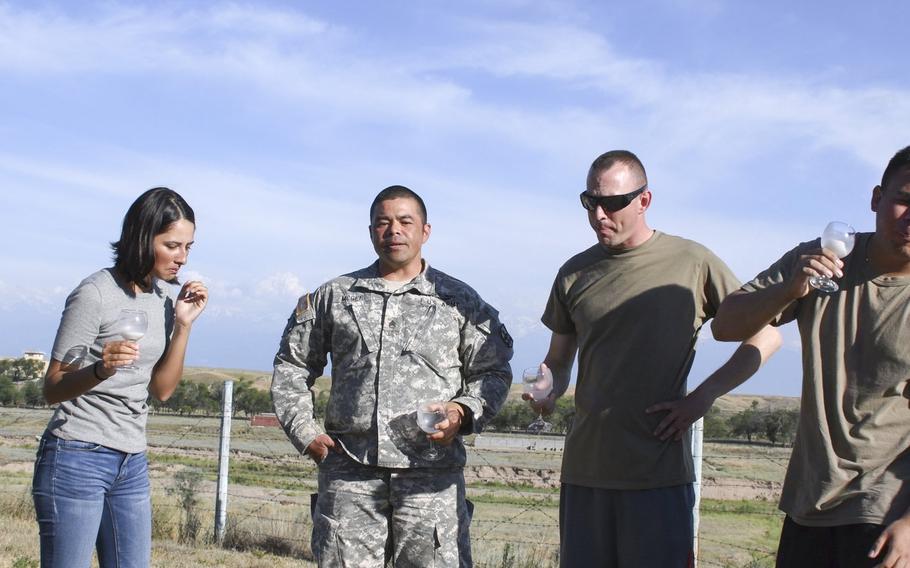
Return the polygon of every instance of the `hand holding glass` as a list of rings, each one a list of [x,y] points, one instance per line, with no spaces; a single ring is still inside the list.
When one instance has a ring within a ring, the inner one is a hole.
[[[447,419],[445,401],[427,401],[418,404],[417,411],[417,423],[421,430],[429,435],[439,431],[435,425]],[[437,447],[433,441],[429,439],[430,447],[420,454],[423,459],[430,461],[435,461],[441,459],[444,454],[444,450]]]
[[[821,246],[826,249],[832,252],[839,258],[843,258],[850,254],[854,246],[855,240],[855,230],[849,225],[845,223],[835,221],[828,224],[822,234],[821,239]],[[811,286],[824,292],[832,293],[838,291],[839,287],[837,283],[829,277],[825,276],[815,276],[808,279]]]
[[[125,339],[132,342],[138,342],[146,333],[148,326],[148,321],[146,312],[140,310],[126,309],[122,309],[116,323],[117,332]],[[118,367],[118,369],[127,369],[134,370],[138,368],[136,364],[131,364]]]
[[[553,387],[553,380],[552,373],[544,364],[537,367],[525,369],[522,376],[524,391],[527,394],[536,402],[542,401],[548,397],[552,391]],[[537,432],[549,429],[553,425],[543,420],[542,413],[539,412],[537,418],[528,426],[528,430]]]

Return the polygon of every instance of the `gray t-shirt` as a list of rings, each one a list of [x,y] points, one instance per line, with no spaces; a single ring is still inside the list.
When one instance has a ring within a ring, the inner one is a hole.
[[[153,368],[165,351],[173,328],[174,318],[173,301],[166,286],[156,281],[152,291],[131,297],[116,282],[111,269],[104,269],[86,277],[67,298],[52,352],[52,358],[61,362],[68,350],[83,345],[89,348],[84,367],[100,359],[104,344],[124,338],[119,333],[117,322],[122,308],[146,311],[149,331],[139,340],[140,354],[135,370],[121,370],[89,391],[73,399],[60,403],[48,425],[48,431],[61,438],[95,443],[128,453],[143,452],[146,447],[145,431],[148,409],[148,386]]]

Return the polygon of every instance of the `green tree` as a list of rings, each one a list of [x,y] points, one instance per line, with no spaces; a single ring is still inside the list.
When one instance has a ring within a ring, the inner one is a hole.
[[[14,406],[18,404],[20,395],[19,390],[8,376],[0,376],[0,405],[7,406]]]
[[[778,409],[764,414],[763,418],[764,430],[766,438],[773,444],[779,443],[786,444],[792,443],[795,436],[799,414],[798,410],[792,409]]]
[[[234,395],[234,412],[242,412],[247,416],[259,413],[271,411],[271,400],[269,392],[255,388],[249,380],[240,379],[235,386]]]
[[[533,421],[536,415],[525,400],[509,400],[504,403],[497,414],[489,423],[493,428],[500,431],[523,430]]]
[[[199,412],[204,414],[213,415],[219,414],[221,406],[220,402],[222,385],[218,383],[210,385],[194,382],[188,382],[188,386],[189,394],[187,402],[188,406],[187,413],[192,414]]]
[[[28,381],[21,389],[21,395],[22,401],[26,406],[33,407],[37,407],[46,405],[42,390],[38,385],[38,381]]]
[[[704,437],[708,439],[719,439],[728,437],[730,434],[730,427],[727,421],[721,414],[720,410],[716,407],[712,407],[706,414],[704,418]]]
[[[0,377],[9,378],[12,382],[12,374],[11,370],[16,360],[14,359],[0,359]]]
[[[764,430],[764,420],[762,414],[758,409],[758,401],[753,401],[751,407],[735,415],[730,418],[730,424],[731,432],[734,436],[741,437],[745,436],[750,443],[752,442],[752,437]]]
[[[167,401],[161,402],[156,402],[156,406],[181,415],[192,413],[196,406],[197,389],[192,381],[181,380],[172,394]]]
[[[4,376],[8,377],[15,382],[29,380],[33,380],[41,378],[44,367],[44,362],[34,359],[19,358],[17,359],[7,359],[0,361],[0,376]]]

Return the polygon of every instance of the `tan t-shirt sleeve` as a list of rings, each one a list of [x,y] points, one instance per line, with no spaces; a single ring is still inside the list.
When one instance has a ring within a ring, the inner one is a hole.
[[[760,273],[752,280],[743,285],[741,289],[747,292],[752,292],[770,287],[786,281],[793,273],[801,256],[811,249],[818,248],[818,240],[801,243],[786,253],[768,268]],[[776,318],[771,321],[772,325],[777,326],[785,324],[796,319],[801,301],[797,300],[789,304]]]
[[[740,288],[740,281],[723,261],[711,252],[707,250],[704,262],[705,280],[701,306],[704,320],[710,319],[714,317],[722,301],[727,295]]]
[[[544,313],[541,318],[542,323],[553,332],[560,334],[573,334],[577,332],[567,304],[565,292],[560,285],[562,279],[558,275],[554,281]]]

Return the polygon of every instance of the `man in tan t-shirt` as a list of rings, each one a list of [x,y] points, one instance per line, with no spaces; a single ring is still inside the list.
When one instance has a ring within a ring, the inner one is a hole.
[[[819,238],[799,245],[724,301],[713,324],[716,338],[736,340],[769,323],[775,326],[797,320],[803,349],[803,382],[799,428],[779,505],[786,514],[777,557],[777,567],[910,567],[910,375],[910,146],[898,152],[887,165],[880,184],[873,188],[871,203],[876,218],[875,233],[856,233],[853,251],[841,261],[831,250],[821,248]],[[840,289],[825,293],[810,286],[811,277],[834,276]]]
[[[560,559],[562,567],[685,568],[692,562],[692,516],[694,475],[687,428],[707,411],[715,399],[749,378],[780,344],[780,334],[768,327],[743,344],[728,362],[686,397],[686,379],[694,357],[697,335],[703,323],[712,317],[725,296],[739,287],[739,282],[722,261],[698,243],[652,230],[644,219],[652,199],[643,165],[631,151],[611,151],[597,158],[590,168],[582,201],[599,243],[569,259],[558,272],[542,321],[553,333],[544,365],[552,369],[555,387],[550,397],[534,407],[550,413],[555,400],[565,392],[577,351],[579,364],[575,401],[576,415],[565,445],[560,502]]]

